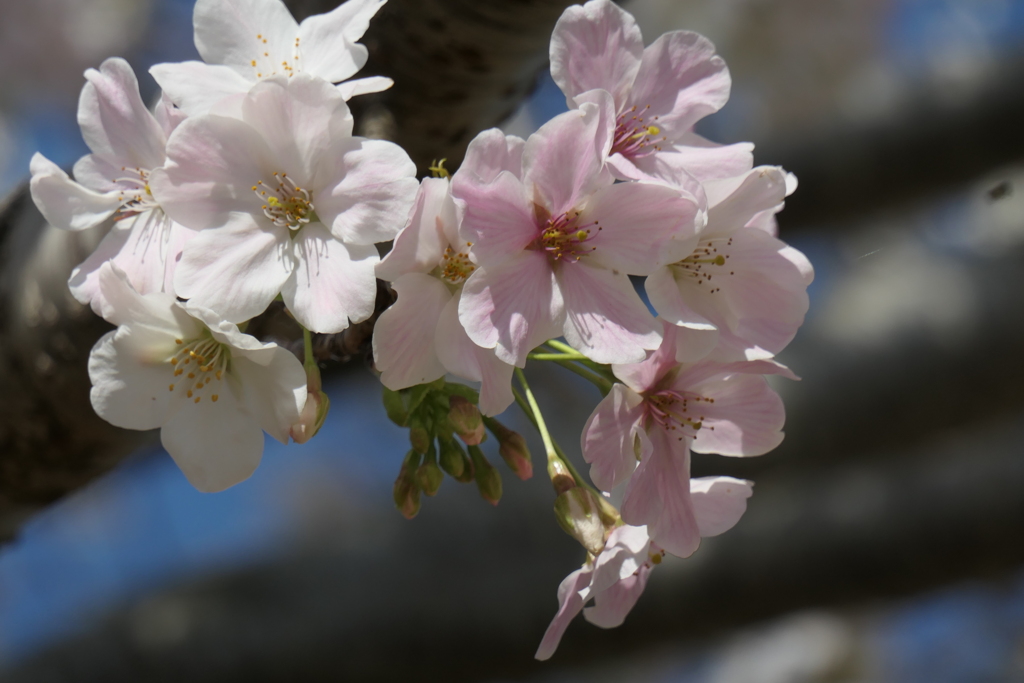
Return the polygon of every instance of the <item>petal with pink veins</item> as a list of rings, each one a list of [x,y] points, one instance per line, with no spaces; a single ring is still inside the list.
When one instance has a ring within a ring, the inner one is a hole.
[[[529,352],[539,344],[558,335],[562,331],[565,314],[561,291],[557,285],[547,255],[541,251],[525,250],[498,264],[477,269],[465,283],[459,307],[459,318],[471,340],[485,348],[494,348],[499,360],[522,367]]]
[[[434,336],[444,309],[453,297],[445,284],[433,276],[414,272],[403,275],[392,282],[392,287],[398,294],[396,302],[382,313],[375,323],[372,342],[374,365],[381,373],[381,382],[388,388],[395,391],[436,380],[445,374],[445,368],[438,356]]]
[[[591,414],[581,434],[581,448],[585,461],[591,464],[590,476],[595,485],[602,490],[610,491],[628,478],[637,466],[637,455],[635,451],[636,430],[643,416],[642,397],[624,385],[616,383]]]
[[[293,240],[295,270],[281,288],[281,295],[288,309],[305,328],[317,333],[336,333],[347,328],[350,323],[360,322],[370,317],[374,310],[376,295],[375,267],[380,260],[374,245],[346,244],[339,240],[321,223],[313,222],[302,228]]]
[[[705,116],[717,111],[727,102],[731,87],[731,79],[724,61],[716,55],[714,45],[705,37],[689,31],[674,31],[663,35],[645,50],[626,106],[637,106],[637,115],[643,117],[646,124],[658,126],[670,141],[690,130],[695,123]]]
[[[521,253],[541,232],[534,206],[526,195],[526,189],[518,178],[508,171],[501,171],[493,181],[485,183],[478,182],[469,174],[463,175],[461,170],[453,177],[451,190],[453,197],[466,204],[460,234],[465,241],[472,243],[474,256],[478,263],[485,266],[496,265]]]
[[[664,147],[681,156],[678,161],[688,172],[702,182],[710,180],[741,176],[753,167],[753,143],[745,142],[723,145],[712,142],[692,132],[688,132],[676,137],[673,145]]]
[[[504,134],[499,128],[493,128],[480,132],[469,144],[464,159],[454,177],[453,182],[461,175],[472,177],[476,183],[489,184],[503,171],[508,171],[517,178],[522,178],[522,160],[525,141],[518,137]]]
[[[559,609],[546,631],[539,647],[535,655],[536,659],[543,661],[549,659],[554,653],[568,625],[580,612],[590,596],[589,587],[592,569],[586,566],[569,574],[561,583],[558,590]]]
[[[584,618],[589,622],[601,628],[614,628],[620,626],[638,601],[646,586],[652,568],[648,565],[642,565],[636,573],[619,581],[603,591],[595,592],[593,605],[583,610]]]
[[[557,22],[551,37],[550,56],[552,78],[566,96],[570,108],[574,97],[587,91],[600,88],[612,93],[617,109],[622,109],[637,72],[643,52],[643,41],[640,29],[631,15],[608,0],[593,0],[581,6],[571,6],[565,10]]]
[[[406,273],[418,272],[425,273],[437,267],[444,257],[445,251],[450,242],[449,232],[457,238],[458,219],[455,205],[449,193],[449,180],[441,178],[425,178],[421,183],[409,220],[395,239],[391,251],[381,260],[376,270],[377,277],[392,283]]]
[[[568,344],[598,363],[628,363],[642,361],[646,355],[645,350],[658,348],[662,339],[661,326],[650,313],[625,274],[589,266],[584,262],[563,263],[555,271],[559,289],[565,302],[565,319],[563,334]]]
[[[700,403],[697,418],[702,424],[692,445],[692,451],[700,453],[715,453],[727,456],[750,456],[763,455],[778,446],[783,439],[782,428],[785,416],[782,400],[769,386],[763,376],[751,374],[735,374],[725,379],[712,380],[701,384],[689,386],[689,390],[711,399],[714,403]]]

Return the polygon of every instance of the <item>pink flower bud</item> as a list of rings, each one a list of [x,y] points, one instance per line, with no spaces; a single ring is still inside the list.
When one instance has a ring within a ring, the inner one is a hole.
[[[493,505],[497,505],[502,495],[502,482],[499,472],[488,461],[481,450],[476,445],[470,445],[468,449],[475,473],[475,477],[479,491],[482,497]]]
[[[477,407],[461,396],[451,395],[449,399],[450,410],[449,415],[449,421],[456,434],[468,445],[474,446],[479,444],[485,439],[485,430],[481,415]]]

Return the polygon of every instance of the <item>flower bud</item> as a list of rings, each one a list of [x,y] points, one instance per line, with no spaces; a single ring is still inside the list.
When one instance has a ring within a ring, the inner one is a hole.
[[[298,422],[292,425],[289,432],[292,439],[295,443],[302,444],[307,442],[318,433],[324,422],[328,413],[330,404],[328,396],[322,391],[307,391],[307,400]]]
[[[461,396],[452,394],[449,398],[450,411],[449,416],[449,421],[456,434],[468,445],[479,445],[485,437],[485,431],[481,415],[477,407]]]
[[[524,438],[516,432],[508,428],[496,419],[484,415],[483,420],[486,427],[499,440],[499,453],[507,465],[520,479],[525,480],[531,478],[533,473],[531,455]]]
[[[394,483],[393,494],[394,501],[400,512],[408,519],[412,519],[418,514],[420,507],[420,490],[413,475],[421,456],[414,451],[410,451],[406,458]]]
[[[460,477],[462,477],[465,467],[466,454],[455,440],[451,438],[439,438],[440,454],[440,467],[447,473],[454,478],[461,481]]]
[[[593,555],[598,555],[604,547],[606,527],[601,514],[601,505],[592,492],[581,487],[575,487],[560,494],[556,499],[554,506],[555,515],[559,525]]]
[[[576,487],[577,483],[566,465],[559,458],[552,458],[548,460],[548,473],[556,494],[561,494]]]
[[[407,426],[409,415],[402,395],[398,392],[390,390],[386,387],[382,387],[383,391],[382,398],[386,413],[389,419],[399,426]]]
[[[431,434],[427,429],[422,419],[417,416],[413,416],[409,422],[410,427],[409,432],[410,443],[414,450],[419,454],[425,454],[428,450],[431,444]]]
[[[427,496],[434,496],[440,488],[444,475],[438,465],[436,452],[432,442],[427,453],[416,472],[416,480],[419,487]]]
[[[475,473],[475,477],[478,489],[482,497],[493,505],[497,505],[502,495],[502,484],[499,472],[488,461],[478,446],[470,445],[468,449]]]

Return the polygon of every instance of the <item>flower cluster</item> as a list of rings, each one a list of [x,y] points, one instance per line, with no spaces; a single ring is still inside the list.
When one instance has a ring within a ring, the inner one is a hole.
[[[605,628],[621,624],[664,555],[689,557],[703,539],[735,526],[752,491],[750,482],[726,477],[690,478],[691,452],[754,457],[782,441],[783,406],[764,376],[793,374],[774,360],[803,322],[813,270],[804,256],[777,239],[775,218],[797,181],[779,167],[753,165],[752,144],[717,145],[692,132],[697,121],[725,105],[732,82],[709,40],[684,30],[665,34],[646,48],[633,18],[608,0],[568,7],[552,34],[550,68],[570,107],[524,140],[493,129],[478,134],[453,176],[438,162],[421,182],[407,153],[392,143],[355,136],[347,99],[391,86],[385,77],[350,80],[367,60],[359,40],[384,0],[349,0],[332,12],[296,23],[280,0],[197,0],[195,42],[203,61],[152,67],[164,95],[152,112],[143,105],[133,71],[119,58],[87,72],[78,114],[91,153],[74,166],[74,179],[39,154],[32,160],[32,196],[49,222],[73,231],[106,224],[107,236],[69,280],[73,295],[118,327],[98,342],[90,357],[93,407],[109,422],[136,430],[160,427],[163,443],[190,481],[200,490],[220,490],[247,478],[259,463],[264,431],[281,441],[307,442],[323,422],[329,406],[311,350],[311,333],[335,334],[374,313],[378,278],[389,283],[397,298],[375,323],[372,345],[389,418],[408,429],[411,445],[394,486],[395,504],[408,518],[418,514],[422,495],[435,496],[445,476],[476,484],[483,498],[497,505],[502,479],[479,446],[491,433],[508,468],[524,480],[534,472],[523,438],[494,419],[515,401],[543,437],[557,522],[587,550],[586,563],[561,583],[558,610],[536,656],[547,659],[576,613]],[[550,433],[522,369],[530,361],[556,364],[587,378],[605,394],[582,431],[581,446],[593,486],[584,479]],[[244,335],[245,324],[278,299],[305,331],[305,364],[278,346]],[[383,260],[376,245],[394,241]]]

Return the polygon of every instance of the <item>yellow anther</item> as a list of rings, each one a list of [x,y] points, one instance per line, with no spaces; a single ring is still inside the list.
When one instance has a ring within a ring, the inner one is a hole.
[[[171,391],[173,392],[175,386],[174,384],[170,384],[169,387],[169,391]]]
[[[172,358],[170,362],[172,365],[176,365],[178,363],[178,359],[175,357],[176,358]]]
[[[659,127],[655,126],[651,125],[653,126],[648,126],[647,130],[650,135],[656,135],[660,134],[661,131]]]
[[[194,372],[190,372],[188,375],[189,380],[190,379],[194,379],[195,378],[195,374]]]
[[[217,394],[213,394],[211,397],[211,401],[216,402],[218,402],[217,401],[219,397]]]
[[[268,204],[272,206],[276,207],[280,206],[280,202],[278,198],[273,196],[272,196],[267,199]]]
[[[588,232],[584,230],[581,230],[576,233],[576,239],[581,241],[586,239],[588,235]]]
[[[184,343],[183,340],[179,339],[177,339],[175,340],[176,344],[180,345]]]
[[[433,177],[438,178],[450,178],[450,172],[444,168],[444,164],[447,158],[443,158],[439,161],[435,160],[429,168],[427,169],[431,171]]]
[[[193,394],[193,392],[191,389],[187,391],[187,396],[188,398],[192,398]]]
[[[195,397],[194,402],[194,403],[198,404],[200,402],[201,398],[202,397]]]
[[[650,556],[651,562],[655,565],[659,565],[662,561],[662,556],[659,552]]]

